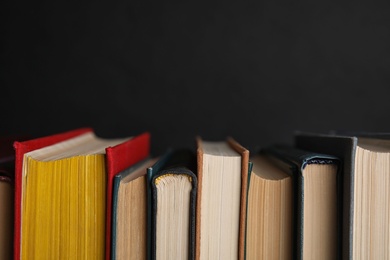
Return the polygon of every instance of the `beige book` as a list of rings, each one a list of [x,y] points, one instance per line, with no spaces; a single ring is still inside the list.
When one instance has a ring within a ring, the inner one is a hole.
[[[390,194],[389,190],[390,182],[390,136],[387,134],[361,134],[361,136],[351,135],[328,135],[306,134],[302,133],[296,135],[296,142],[297,146],[303,149],[309,149],[316,152],[334,154],[343,160],[342,179],[342,185],[340,185],[340,192],[342,195],[342,259],[390,259]]]
[[[196,236],[196,259],[244,259],[245,226],[246,212],[246,196],[248,172],[249,152],[231,138],[226,142],[205,142],[198,138],[198,184]]]
[[[139,260],[146,259],[147,233],[147,211],[146,170],[154,164],[157,159],[148,159],[120,173],[114,177],[113,186],[113,203],[112,234],[111,259],[135,259]]]
[[[339,161],[336,157],[324,154],[313,153],[286,146],[273,146],[263,150],[261,154],[253,158],[253,171],[250,177],[248,194],[247,255],[248,259],[337,259],[339,255],[340,236],[339,227],[339,215],[338,206],[340,201],[337,196],[338,174]]]
[[[253,169],[250,178],[248,193],[247,227],[246,240],[246,259],[292,259],[292,238],[293,220],[292,209],[293,197],[292,176],[273,164],[271,160],[265,156],[257,155],[250,160],[253,162]]]
[[[390,185],[390,141],[377,139],[359,138],[356,149],[355,162],[354,201],[353,234],[353,259],[390,259],[390,193],[389,189]]]

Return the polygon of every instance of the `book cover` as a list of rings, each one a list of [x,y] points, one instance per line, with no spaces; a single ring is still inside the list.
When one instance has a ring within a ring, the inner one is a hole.
[[[15,202],[14,207],[14,259],[20,259],[21,241],[21,209],[22,181],[23,159],[25,153],[47,146],[81,135],[88,132],[92,132],[92,128],[82,128],[75,130],[66,132],[49,136],[22,142],[18,141],[14,143],[15,153],[15,193],[14,198]]]
[[[106,220],[106,259],[109,260],[111,253],[110,254],[111,246],[111,229],[112,225],[111,221],[112,217],[112,198],[113,180],[116,175],[124,170],[129,167],[145,159],[149,156],[150,150],[150,133],[143,133],[121,144],[111,147],[106,148],[107,168],[107,200],[106,205],[107,209]]]
[[[298,148],[309,150],[316,152],[320,152],[332,154],[338,157],[343,161],[342,183],[342,259],[352,259],[352,243],[353,236],[352,232],[353,222],[353,206],[354,168],[354,161],[357,144],[357,137],[320,135],[297,133],[295,137],[295,143]]]
[[[13,247],[13,240],[14,200],[14,182],[15,152],[13,148],[13,142],[16,140],[22,140],[27,138],[24,136],[9,136],[7,137],[0,137],[0,259],[12,259]]]
[[[232,138],[228,138],[226,142],[227,146],[233,151],[241,157],[240,170],[240,180],[239,203],[238,237],[237,244],[237,258],[241,260],[245,258],[245,241],[246,219],[247,191],[247,186],[249,167],[249,151]],[[196,214],[196,226],[195,259],[200,259],[202,252],[201,239],[202,241],[202,225],[206,225],[201,221],[202,211],[202,204],[204,173],[204,142],[201,138],[197,138],[197,166],[198,190]]]
[[[292,259],[293,240],[293,179],[290,172],[286,172],[276,165],[272,156],[268,156],[262,153],[257,153],[251,157],[252,166],[252,170],[249,175],[248,180],[247,210],[245,259]]]
[[[341,187],[342,193],[342,259],[352,259],[359,256],[365,257],[382,258],[388,253],[388,245],[382,238],[390,235],[388,221],[389,214],[383,208],[384,203],[380,200],[388,200],[386,181],[389,172],[388,165],[390,154],[389,134],[381,133],[350,133],[340,133],[339,135],[332,134],[296,133],[295,138],[295,143],[297,147],[311,151],[332,154],[338,157],[343,161],[343,165],[341,173],[342,183]],[[367,239],[376,242],[372,243],[366,243]]]
[[[147,169],[148,211],[148,247],[148,259],[169,259],[173,255],[175,259],[179,256],[189,259],[194,259],[195,237],[195,210],[197,191],[197,178],[194,172],[196,169],[196,159],[195,154],[188,150],[176,150],[168,152],[163,156],[151,167]],[[171,195],[160,196],[159,192],[159,187],[160,183],[165,183],[165,188],[171,191]],[[171,234],[170,239],[164,239],[166,232],[161,230],[162,228],[159,221],[167,224]],[[180,193],[181,189],[175,186],[175,182],[180,182],[180,178],[185,183],[188,189],[184,193]],[[178,216],[184,216],[184,219],[180,219],[176,224],[171,222]],[[184,248],[174,250],[178,244],[184,244]],[[182,214],[178,209],[180,204],[186,214]],[[168,208],[161,206],[161,203],[166,205]],[[188,197],[188,200],[184,199]]]
[[[104,256],[106,247],[99,244],[110,244],[112,179],[116,173],[137,162],[147,157],[149,153],[149,141],[150,137],[148,133],[132,138],[107,140],[96,137],[90,128],[85,128],[64,133],[23,142],[16,142],[17,162],[16,190],[19,197],[16,201],[18,217],[16,219],[18,229],[14,254],[16,259],[20,258],[23,249],[23,259],[33,254],[37,257],[48,255],[55,255],[90,254],[97,257]],[[53,231],[42,229],[44,218],[56,227]],[[31,235],[40,238],[39,246],[31,247]],[[59,200],[69,200],[70,204],[65,203],[58,204]],[[66,217],[63,222],[58,214],[62,215],[63,211]],[[22,212],[21,207],[22,198],[26,203]],[[22,176],[22,170],[26,174],[33,173],[30,177]],[[37,216],[35,221],[28,216]],[[74,187],[80,192],[73,193]],[[55,243],[50,246],[51,240]],[[54,206],[46,208],[49,204]],[[35,229],[34,225],[41,228]],[[21,236],[22,230],[25,235]],[[48,193],[49,197],[43,194]],[[78,224],[81,220],[82,225]]]
[[[11,178],[9,177],[0,170],[0,259],[12,259],[12,244],[13,230],[12,226],[13,216],[13,184]]]
[[[147,233],[146,229],[147,215],[147,211],[146,174],[146,170],[154,164],[157,159],[146,159],[126,169],[115,176],[113,182],[112,226],[111,253],[111,259],[146,259],[146,241]]]
[[[339,191],[340,181],[338,171],[339,171],[340,161],[336,156],[310,152],[298,149],[288,146],[273,146],[263,149],[262,154],[264,154],[278,159],[273,161],[282,169],[293,176],[294,205],[293,209],[295,220],[293,231],[295,244],[293,247],[293,253],[297,259],[312,258],[313,254],[319,254],[314,258],[326,257],[323,259],[335,258],[339,258],[340,246],[340,207],[339,202],[341,198]],[[311,223],[308,223],[308,217],[304,213],[313,215]],[[304,172],[311,166],[317,166],[307,174]],[[311,203],[307,200],[319,195],[315,202]],[[324,232],[328,232],[328,235],[321,237]],[[304,235],[308,236],[313,232],[313,236],[309,238]],[[321,199],[327,199],[325,204]],[[305,225],[309,225],[310,232],[308,229]],[[326,229],[321,231],[322,228]]]

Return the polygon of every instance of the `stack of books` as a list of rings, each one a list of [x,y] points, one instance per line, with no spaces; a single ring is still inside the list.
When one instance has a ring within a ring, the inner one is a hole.
[[[0,259],[55,259],[248,259],[390,259],[390,134],[331,134],[327,135],[296,133],[294,146],[274,145],[251,153],[232,138],[219,142],[211,142],[197,138],[197,149],[170,150],[156,158],[150,155],[150,133],[145,133],[131,137],[111,140],[98,138],[89,127],[50,136],[14,143],[15,151],[10,150],[11,142],[1,140],[0,159]]]

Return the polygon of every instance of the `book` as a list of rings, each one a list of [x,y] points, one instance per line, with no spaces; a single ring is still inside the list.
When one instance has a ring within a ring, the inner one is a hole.
[[[247,259],[292,259],[293,245],[293,181],[291,173],[283,171],[275,162],[276,159],[264,154],[257,154],[251,158],[253,167],[248,179],[247,219],[246,246],[245,255]]]
[[[96,137],[91,129],[86,128],[28,141],[15,143],[16,153],[16,191],[15,210],[16,216],[15,223],[18,230],[14,254],[16,259],[36,259],[83,258],[103,259],[105,252],[106,205],[107,179],[107,167],[111,160],[116,160],[110,164],[121,162],[127,158],[111,156],[105,156],[106,149],[127,146],[136,138],[128,138],[107,140]]]
[[[163,156],[151,167],[147,168],[148,210],[148,236],[148,259],[194,259],[195,237],[195,210],[197,191],[197,178],[194,172],[196,169],[196,156],[191,150],[174,150],[168,152]]]
[[[112,223],[112,215],[113,209],[112,205],[113,201],[113,181],[115,176],[121,172],[139,162],[148,158],[150,151],[150,134],[146,132],[139,135],[133,138],[127,142],[122,143],[114,147],[107,147],[106,151],[107,163],[107,174],[106,217],[106,260],[110,260],[111,253],[110,253],[112,241],[111,231]]]
[[[273,164],[293,178],[293,206],[292,211],[294,215],[286,217],[294,220],[292,242],[294,240],[292,253],[295,259],[335,259],[339,258],[339,216],[338,177],[338,173],[340,162],[337,157],[330,155],[310,152],[287,146],[282,146],[272,146],[264,149],[262,154],[267,155]]]
[[[7,176],[0,174],[0,259],[12,259],[12,243],[13,231],[12,226],[13,212],[13,187],[11,179]]]
[[[0,259],[12,259],[12,243],[13,231],[12,227],[13,213],[13,187],[11,178],[0,171]]]
[[[146,170],[154,164],[157,159],[146,159],[114,176],[113,185],[112,228],[111,253],[111,260],[122,259],[146,259],[147,231],[147,203],[146,180]]]
[[[14,223],[14,259],[20,259],[21,229],[21,211],[22,183],[22,178],[23,158],[25,153],[66,140],[68,139],[85,133],[92,130],[89,128],[83,128],[67,132],[46,137],[39,138],[28,141],[20,142],[15,142],[14,146],[15,150],[15,186]]]
[[[246,216],[247,181],[249,166],[249,151],[243,147],[231,138],[224,142],[207,142],[198,138],[197,142],[198,184],[198,191],[196,215],[196,259],[244,259],[245,228]]]
[[[24,139],[24,136],[10,136],[6,137],[0,137],[0,259],[12,259],[13,239],[13,221],[14,211],[13,207],[14,199],[14,166],[15,162],[14,159],[15,157],[13,147],[13,142],[18,138]]]
[[[332,154],[343,160],[342,179],[342,259],[385,259],[390,257],[389,247],[390,227],[389,221],[390,217],[389,205],[390,195],[388,191],[390,180],[389,176],[390,170],[390,140],[384,139],[390,135],[374,135],[370,138],[369,134],[365,134],[364,137],[343,135],[321,135],[306,133],[297,133],[295,139],[296,146],[305,149],[317,152]]]

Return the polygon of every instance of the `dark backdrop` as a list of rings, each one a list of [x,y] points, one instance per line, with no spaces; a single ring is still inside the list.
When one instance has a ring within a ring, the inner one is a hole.
[[[227,1],[202,3],[155,1],[96,1],[82,2],[31,1],[27,2],[5,0],[1,5],[1,84],[0,99],[1,119],[0,134],[28,133],[37,137],[89,125],[102,137],[115,137],[133,135],[147,130],[152,133],[154,153],[160,153],[168,147],[193,146],[195,134],[210,140],[219,140],[231,135],[243,144],[251,148],[277,142],[291,142],[294,130],[325,131],[334,129],[358,131],[390,131],[389,111],[390,57],[390,16],[389,4],[360,3],[355,1],[351,4],[311,1],[306,2],[265,0],[249,4],[241,2],[233,3]]]

